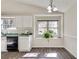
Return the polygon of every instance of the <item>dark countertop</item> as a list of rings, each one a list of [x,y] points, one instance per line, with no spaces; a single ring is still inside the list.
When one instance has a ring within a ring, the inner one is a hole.
[[[1,34],[1,37],[13,36],[29,36],[33,34],[31,33],[20,33],[22,34],[14,33],[8,33],[4,34]]]

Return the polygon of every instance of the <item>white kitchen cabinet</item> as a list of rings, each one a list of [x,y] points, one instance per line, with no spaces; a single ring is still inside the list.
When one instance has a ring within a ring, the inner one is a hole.
[[[1,37],[1,52],[7,52],[7,40],[5,36]]]
[[[32,27],[32,16],[16,16],[16,26],[19,27]]]
[[[20,52],[25,51],[23,52],[30,51],[32,47],[32,38],[31,37],[33,36],[19,36],[18,41],[18,49]]]
[[[16,19],[16,27],[23,27],[23,17],[21,16],[16,16],[15,21]]]
[[[23,27],[32,27],[32,16],[24,16],[23,19]]]

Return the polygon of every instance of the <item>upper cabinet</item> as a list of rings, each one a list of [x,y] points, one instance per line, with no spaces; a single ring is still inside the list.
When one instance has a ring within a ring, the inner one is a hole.
[[[23,25],[22,21],[23,23],[22,19],[23,20],[21,16],[16,16],[16,27],[22,27]]]
[[[32,16],[24,16],[23,19],[23,27],[32,27]]]
[[[16,26],[19,27],[32,27],[32,16],[16,16]]]

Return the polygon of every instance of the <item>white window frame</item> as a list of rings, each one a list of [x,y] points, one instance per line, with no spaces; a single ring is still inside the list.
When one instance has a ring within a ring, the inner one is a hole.
[[[5,21],[6,19],[9,20],[9,19],[14,20],[16,18],[14,17],[1,17],[1,22],[3,18]],[[2,31],[3,30],[8,28],[4,28],[2,29],[2,27],[3,25],[6,26],[7,24],[2,24],[1,23],[1,27]],[[16,25],[14,24],[8,24],[10,27],[11,25],[14,26]]]
[[[60,16],[61,17],[60,22],[60,27],[61,25],[59,32],[61,33],[59,34],[60,36],[56,38],[58,39],[59,38],[63,38],[64,36],[63,37],[64,29],[64,23],[63,18],[63,14],[55,14],[47,15],[41,14],[43,15],[34,15],[34,27],[33,25],[34,29],[34,34],[33,38],[36,39],[43,39],[41,38],[37,38],[36,35],[36,25],[37,21],[36,17],[43,16]]]

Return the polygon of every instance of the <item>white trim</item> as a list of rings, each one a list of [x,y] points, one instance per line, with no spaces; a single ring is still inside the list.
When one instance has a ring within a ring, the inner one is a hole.
[[[64,48],[64,46],[32,46],[32,48]]]
[[[77,56],[72,53],[68,48],[64,47],[64,48],[76,58]]]
[[[48,38],[51,39],[61,39],[62,37],[61,38],[55,37],[53,38]],[[38,39],[46,39],[44,38],[35,38]]]
[[[67,37],[68,38],[72,38],[77,39],[77,36],[72,35],[64,34],[64,38]]]
[[[9,52],[6,50],[2,51],[0,52]]]
[[[35,14],[37,15],[33,15],[36,16],[62,16],[64,14]]]
[[[35,35],[37,34],[35,34],[36,30],[36,25],[35,27],[36,21],[35,16],[61,16],[61,20],[59,21],[63,22],[63,14],[46,14],[48,15],[44,14],[37,14],[39,15],[34,15],[34,39],[36,39]],[[64,32],[64,26],[63,28],[64,23],[61,23],[61,34],[65,33]],[[61,37],[63,37],[62,34]]]
[[[5,16],[0,17],[3,18],[16,18],[12,16],[11,17]]]

